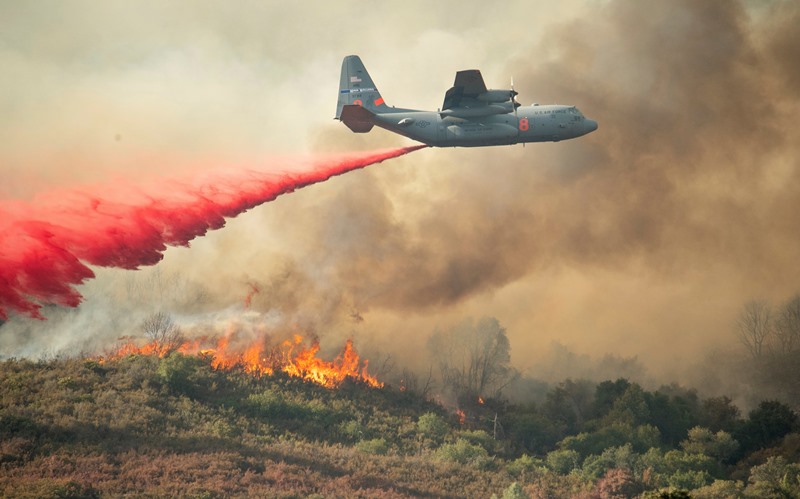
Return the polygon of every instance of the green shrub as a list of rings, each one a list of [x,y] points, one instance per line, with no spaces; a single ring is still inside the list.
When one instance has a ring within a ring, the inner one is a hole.
[[[672,487],[685,490],[691,490],[702,487],[712,482],[712,478],[708,472],[701,470],[680,470],[675,472],[667,478],[668,484]]]
[[[156,371],[158,378],[172,391],[192,397],[196,397],[208,390],[210,369],[206,361],[201,358],[193,356],[189,356],[178,353],[175,353],[161,360]]]
[[[515,482],[508,487],[503,491],[502,499],[529,499],[529,497],[520,484]]]
[[[532,457],[526,454],[510,462],[506,465],[506,469],[511,476],[518,477],[523,477],[533,472],[544,468],[544,463],[541,459]]]
[[[268,389],[260,393],[249,395],[246,400],[247,405],[259,415],[268,417],[274,419],[301,419],[309,417],[313,411],[306,405],[287,400],[282,394],[270,389]]]
[[[389,447],[385,439],[381,438],[375,438],[377,439],[365,440],[359,441],[356,447],[357,450],[368,454],[380,455],[384,455],[389,451]]]
[[[481,469],[486,468],[491,461],[487,451],[483,447],[469,443],[466,439],[460,438],[455,443],[442,445],[436,452],[437,459],[444,461],[474,466]]]
[[[744,485],[741,482],[728,480],[715,480],[712,484],[692,490],[692,496],[696,499],[717,499],[721,498],[730,499],[736,499],[743,498]]]
[[[436,414],[429,412],[419,417],[417,423],[417,429],[422,437],[434,443],[440,443],[448,432],[449,428],[445,420]]]
[[[564,475],[579,467],[580,461],[580,457],[579,453],[573,450],[566,449],[564,450],[558,450],[548,453],[545,460],[548,468],[554,472],[559,474]]]
[[[749,496],[758,497],[795,498],[800,497],[800,465],[795,463],[790,464],[783,456],[773,457],[768,458],[764,464],[752,467],[750,473],[749,484],[746,490]]]
[[[338,432],[344,441],[349,442],[358,442],[363,438],[365,429],[357,420],[349,420],[343,422],[338,425]]]
[[[633,452],[630,443],[620,447],[614,447],[604,450],[599,456],[595,455],[588,456],[584,461],[582,465],[582,471],[584,476],[590,480],[596,480],[605,475],[608,470],[615,469],[627,470],[632,472],[641,467],[641,456]]]
[[[577,435],[564,438],[559,444],[559,448],[575,450],[583,457],[591,455],[600,455],[605,449],[613,447],[620,447],[630,443],[634,451],[641,453],[650,448],[660,446],[660,435],[657,428],[647,425],[632,427],[622,424],[615,424],[590,433],[584,432]]]
[[[466,440],[473,445],[479,445],[491,453],[496,452],[497,443],[488,433],[482,430],[466,430],[458,432],[458,437]]]

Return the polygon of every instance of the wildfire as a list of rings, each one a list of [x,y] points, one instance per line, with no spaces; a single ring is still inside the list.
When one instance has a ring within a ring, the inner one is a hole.
[[[243,344],[234,340],[231,335],[226,335],[214,340],[202,339],[186,340],[177,345],[168,345],[155,341],[139,346],[129,340],[106,358],[118,358],[132,354],[164,356],[176,351],[186,355],[197,355],[210,358],[212,368],[220,370],[240,369],[255,376],[271,375],[280,372],[317,383],[328,388],[335,388],[348,378],[359,380],[373,387],[379,388],[385,385],[368,373],[368,360],[361,360],[354,347],[351,339],[347,341],[341,353],[332,361],[325,361],[315,356],[320,348],[318,340],[313,340],[308,347],[303,337],[298,335],[275,346],[270,346],[267,337]]]

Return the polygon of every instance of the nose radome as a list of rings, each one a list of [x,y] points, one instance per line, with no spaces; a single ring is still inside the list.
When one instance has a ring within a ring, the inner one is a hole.
[[[598,125],[597,121],[586,119],[585,122],[585,129],[587,134],[597,130],[598,126]]]

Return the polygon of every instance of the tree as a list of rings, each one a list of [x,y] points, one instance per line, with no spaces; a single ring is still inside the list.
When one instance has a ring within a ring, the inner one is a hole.
[[[716,458],[720,464],[732,456],[739,446],[738,442],[728,433],[723,431],[713,433],[709,429],[697,426],[689,430],[687,439],[681,442],[681,447],[688,453],[702,454]]]
[[[582,430],[587,417],[591,412],[594,388],[594,384],[586,380],[575,381],[568,379],[546,393],[546,399],[542,407],[542,414],[551,420],[560,422],[566,427],[566,431],[574,434]]]
[[[622,468],[612,468],[607,471],[603,477],[597,483],[596,488],[598,496],[602,498],[621,498],[636,497],[642,490],[641,484],[636,481],[630,469]]]
[[[630,385],[628,379],[620,378],[613,382],[607,379],[596,386],[593,407],[593,411],[594,417],[599,419],[607,414],[611,409],[615,401],[624,394]]]
[[[142,329],[144,334],[154,345],[160,357],[164,357],[177,350],[184,341],[183,335],[179,328],[169,314],[162,311],[159,311],[146,318],[142,325]]]
[[[528,410],[520,410],[510,414],[507,431],[512,441],[516,445],[531,452],[541,453],[551,449],[555,444],[563,435],[562,428],[557,425],[556,421],[536,412],[532,407]]]
[[[650,422],[660,429],[663,442],[674,446],[681,440],[685,438],[689,429],[698,425],[699,420],[700,406],[697,394],[694,390],[688,390],[674,384],[660,387],[658,391],[646,394],[650,411]]]
[[[800,295],[796,295],[786,303],[781,310],[775,322],[774,334],[779,352],[784,353],[790,353],[800,348]]]
[[[497,395],[514,378],[515,372],[510,366],[510,344],[505,330],[495,318],[484,317],[475,324],[472,320],[467,320],[447,331],[436,331],[429,340],[428,346],[431,354],[438,363],[443,384],[457,396],[476,398],[481,395]]]
[[[750,484],[745,491],[752,497],[777,498],[793,498],[800,497],[800,465],[787,463],[786,459],[781,456],[768,458],[766,463],[756,466],[751,469],[749,480]]]
[[[619,447],[629,444],[635,452],[644,452],[648,449],[659,445],[660,435],[658,430],[654,426],[645,425],[634,428],[628,425],[615,424],[611,426],[607,426],[591,433],[585,432],[564,438],[558,445],[560,448],[574,450],[584,457],[591,455],[600,455],[606,449],[613,447]]]
[[[736,434],[736,438],[742,445],[742,449],[745,453],[754,450],[767,447],[773,444],[795,429],[798,422],[798,416],[789,406],[777,401],[762,401],[758,407],[750,412],[747,420]]]
[[[416,394],[422,398],[427,399],[435,388],[433,366],[431,365],[423,378],[410,369],[404,368],[399,379],[399,383],[401,390]]]
[[[633,427],[647,423],[650,419],[650,410],[647,401],[646,394],[639,384],[634,383],[629,386],[622,395],[614,401],[610,411],[604,418],[608,425],[617,424],[625,424]]]
[[[726,396],[720,397],[712,397],[702,401],[699,417],[699,424],[713,431],[721,431],[732,432],[739,425],[740,415],[739,408],[733,404],[732,400]]]
[[[580,464],[581,458],[580,454],[573,450],[566,449],[564,450],[557,450],[550,452],[546,455],[545,461],[548,468],[554,472],[563,475],[567,474],[573,470],[578,468]]]
[[[739,337],[740,341],[749,351],[753,358],[758,359],[763,354],[765,345],[773,330],[772,315],[769,305],[762,301],[751,301],[745,305],[737,322]]]

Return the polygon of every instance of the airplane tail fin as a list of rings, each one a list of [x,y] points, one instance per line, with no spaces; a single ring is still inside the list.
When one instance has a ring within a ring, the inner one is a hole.
[[[373,113],[387,112],[391,109],[386,105],[377,88],[358,55],[351,55],[344,58],[341,73],[336,118],[345,121],[342,117],[344,106],[362,106]]]

